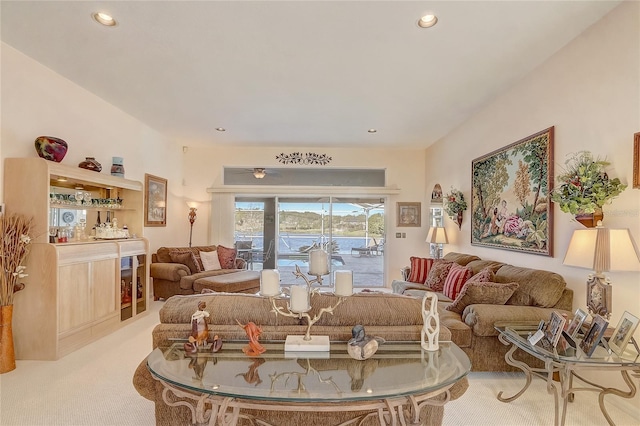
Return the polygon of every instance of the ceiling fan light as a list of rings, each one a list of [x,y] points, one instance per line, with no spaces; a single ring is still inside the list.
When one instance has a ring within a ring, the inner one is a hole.
[[[262,179],[266,176],[266,172],[264,168],[254,168],[254,172],[253,173],[254,177],[258,179]]]

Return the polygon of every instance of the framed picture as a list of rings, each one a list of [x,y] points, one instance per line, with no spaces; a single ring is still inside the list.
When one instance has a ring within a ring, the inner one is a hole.
[[[544,331],[544,334],[549,343],[554,347],[556,346],[564,328],[567,319],[557,312],[553,311],[551,314],[551,317]]]
[[[580,347],[585,354],[589,357],[592,355],[599,343],[609,323],[600,315],[596,315],[593,319],[591,326],[584,338],[580,343]]]
[[[638,327],[639,319],[628,312],[626,310],[621,318],[608,343],[612,351],[621,356],[637,327]]]
[[[554,126],[546,129],[472,161],[471,234],[471,244],[495,248],[548,256],[553,256],[553,222],[552,218],[553,212],[549,197],[553,182],[553,150]]]
[[[397,219],[397,227],[421,227],[421,202],[397,202],[397,211],[396,215]]]
[[[150,227],[155,226],[166,226],[167,191],[167,180],[159,177],[148,174],[145,174],[145,197],[144,222],[144,226]]]
[[[640,132],[634,134],[634,142],[633,165],[633,188],[637,188],[640,189]]]
[[[583,323],[587,316],[586,312],[579,308],[575,312],[572,320],[567,327],[566,332],[570,337],[574,338],[578,332],[581,328]]]

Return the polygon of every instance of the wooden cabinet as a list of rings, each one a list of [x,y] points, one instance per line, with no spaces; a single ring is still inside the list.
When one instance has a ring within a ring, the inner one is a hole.
[[[34,218],[33,241],[26,264],[28,276],[25,280],[25,289],[16,294],[13,321],[16,355],[17,359],[36,359],[55,360],[105,335],[147,312],[149,296],[148,240],[141,238],[103,240],[87,239],[79,241],[73,239],[66,243],[49,243],[49,226],[59,226],[53,219],[61,217],[60,210],[76,212],[86,218],[88,224],[94,223],[99,212],[109,211],[111,217],[128,226],[131,234],[141,235],[143,228],[143,185],[138,182],[34,158],[18,159],[5,159],[4,197],[7,213],[21,213]],[[123,206],[118,208],[98,206],[51,204],[50,194],[67,190],[72,193],[79,186],[97,198],[120,198]],[[123,280],[135,288],[131,304],[124,303],[121,284]],[[122,268],[129,264],[131,269]]]

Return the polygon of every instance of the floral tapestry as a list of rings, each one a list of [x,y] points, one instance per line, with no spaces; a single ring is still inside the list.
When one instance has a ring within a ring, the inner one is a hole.
[[[471,207],[472,221],[471,244],[495,248],[549,256],[553,255],[552,207],[549,198],[553,180],[553,127],[544,130],[472,161],[472,194]]]

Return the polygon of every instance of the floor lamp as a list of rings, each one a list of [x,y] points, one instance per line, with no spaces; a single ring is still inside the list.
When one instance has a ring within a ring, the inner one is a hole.
[[[192,245],[192,237],[193,225],[196,219],[196,214],[197,208],[193,207],[190,207],[190,209],[188,217],[190,225],[189,246],[190,248]]]
[[[595,274],[590,274],[587,280],[587,308],[593,314],[597,314],[609,319],[612,309],[611,295],[612,289],[609,278],[604,276],[603,272],[612,271],[635,271],[640,270],[640,260],[637,249],[628,229],[611,229],[602,227],[600,223],[596,228],[575,230],[573,234],[563,262],[566,265],[579,267],[593,270]]]
[[[428,232],[426,242],[431,244],[435,244],[436,246],[435,258],[438,259],[442,257],[443,245],[448,243],[447,235],[444,227],[431,227]]]

